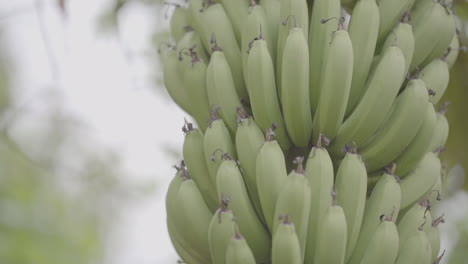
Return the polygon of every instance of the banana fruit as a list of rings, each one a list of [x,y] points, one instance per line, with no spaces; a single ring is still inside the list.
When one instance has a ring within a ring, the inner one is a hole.
[[[182,261],[189,264],[311,264],[438,263],[442,257],[438,225],[444,221],[442,217],[432,219],[430,207],[442,198],[441,154],[449,137],[450,127],[446,115],[447,103],[440,103],[450,83],[450,71],[461,49],[451,0],[185,0],[175,6],[170,22],[171,36],[161,53],[164,83],[171,98],[190,118],[197,127],[186,121],[184,127],[183,158],[169,186],[166,197],[167,226],[170,239]]]

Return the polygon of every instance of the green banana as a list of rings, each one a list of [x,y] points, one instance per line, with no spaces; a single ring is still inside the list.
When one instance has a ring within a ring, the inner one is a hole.
[[[432,151],[439,151],[444,148],[445,145],[447,141],[449,134],[449,124],[447,119],[445,115],[447,103],[440,108],[440,109],[437,113],[437,118],[433,136],[430,145],[429,149]]]
[[[210,125],[207,129],[204,135],[204,153],[205,161],[213,186],[216,186],[216,177],[217,171],[222,161],[222,157],[223,153],[228,153],[229,156],[235,159],[237,158],[237,156],[235,148],[228,130],[222,119],[219,118],[215,109],[212,113],[212,117]]]
[[[268,44],[268,48],[273,57],[272,56],[273,65],[276,70],[276,64],[277,44],[278,34],[279,28],[277,28],[281,25],[280,12],[280,0],[260,0],[260,4],[264,9],[267,21],[267,27],[268,31],[267,35],[271,41],[271,46],[269,41]]]
[[[399,255],[395,264],[426,264],[431,263],[431,246],[428,240],[426,233],[420,230],[415,230],[411,234],[400,251]]]
[[[203,11],[205,4],[205,0],[192,0],[188,1],[188,9],[190,13],[191,22],[192,22],[191,26],[195,29],[195,31],[199,33],[204,48],[207,53],[211,54],[211,48],[210,39],[205,38],[206,33],[205,31],[203,19]]]
[[[320,90],[320,99],[314,116],[312,129],[314,142],[317,142],[322,134],[331,140],[335,137],[343,121],[350,92],[353,75],[353,46],[348,32],[342,29],[341,23],[339,29],[334,34],[330,46],[327,50],[327,59],[324,64],[324,68],[322,71]]]
[[[243,29],[248,14],[249,4],[250,0],[219,0],[227,14],[231,22],[233,31],[234,31],[238,43],[242,42],[241,41],[242,29]]]
[[[345,264],[345,255],[347,248],[347,241],[349,241],[347,235],[349,232],[347,224],[346,213],[342,207],[337,204],[336,193],[333,191],[333,201],[332,206],[329,207],[320,224],[318,234],[318,240],[319,242],[315,250],[314,263]],[[338,200],[340,196],[338,193]]]
[[[446,90],[448,86],[449,82],[449,64],[445,61],[445,57],[439,58],[434,60],[424,67],[421,72],[420,77],[424,82],[428,90],[431,91],[432,95],[429,99],[435,106],[439,102]]]
[[[206,63],[210,62],[205,50],[204,50],[202,42],[199,33],[191,28],[189,28],[177,44],[177,54],[179,54],[179,61],[184,59],[183,55],[188,54],[192,60],[187,60],[184,64],[185,67],[183,68],[184,74],[188,67],[186,66],[191,66],[193,62],[194,56],[192,55],[196,54],[198,58],[202,60]]]
[[[401,192],[399,180],[394,174],[395,170],[395,165],[393,165],[390,171],[384,173],[373,189],[369,199],[366,202],[363,220],[359,236],[351,258],[348,264],[362,263],[366,255],[374,255],[366,252],[370,249],[368,248],[376,246],[380,248],[381,245],[372,245],[373,238],[376,234],[379,227],[382,223],[380,217],[383,215],[388,216],[388,221],[396,221],[400,207],[401,199]],[[393,243],[395,241],[388,241],[389,243]]]
[[[226,196],[230,198],[230,207],[236,217],[236,222],[240,229],[245,235],[246,240],[253,252],[256,260],[259,263],[265,263],[270,261],[271,250],[270,246],[271,242],[270,236],[268,232],[264,227],[258,217],[252,204],[247,191],[243,177],[237,163],[228,156],[230,155],[223,154],[223,160],[216,174],[218,197]]]
[[[226,264],[227,249],[231,239],[235,233],[235,222],[233,222],[234,216],[232,211],[228,207],[230,200],[226,197],[221,198],[221,206],[214,214],[209,226],[208,237],[212,263]]]
[[[191,113],[191,105],[185,87],[181,78],[180,79],[179,63],[178,54],[174,51],[169,51],[169,52],[164,59],[163,66],[163,70],[164,84],[169,94],[176,104],[182,108],[186,113]]]
[[[455,33],[455,21],[453,17],[452,11],[437,1],[425,1],[427,4],[419,4],[415,6],[410,23],[413,27],[415,42],[415,47],[413,59],[411,64],[410,71],[414,70],[418,67],[422,67],[424,66],[434,59],[441,57],[445,53],[451,42]]]
[[[222,5],[211,0],[206,0],[205,9],[202,16],[203,35],[204,43],[211,43],[216,42],[216,46],[220,47],[223,51],[230,69],[237,93],[240,98],[247,98],[247,93],[243,77],[242,64],[241,51],[236,39],[235,33],[232,28],[232,25]],[[219,49],[212,50],[211,45],[205,48],[209,49],[209,54],[213,53]]]
[[[309,143],[312,130],[312,119],[310,110],[309,93],[309,68],[307,39],[304,38],[303,29],[295,26],[290,32],[286,40],[284,45],[282,65],[281,92],[281,101],[286,128],[291,139],[295,146],[300,147],[306,147]]]
[[[260,219],[263,223],[265,222],[261,207],[257,188],[256,171],[256,160],[257,154],[263,145],[265,139],[261,129],[256,124],[252,117],[248,116],[241,108],[239,111],[239,123],[236,134],[235,144],[243,174],[243,177],[245,181],[247,190],[253,205]]]
[[[309,23],[308,13],[307,2],[303,0],[280,0],[280,21],[281,25],[278,27],[277,39],[276,62],[276,78],[277,88],[278,94],[282,95],[283,80],[283,68],[285,67],[283,62],[285,57],[284,52],[285,46],[286,48],[286,43],[291,33],[291,30],[289,25],[289,21],[294,20],[294,27],[298,27],[302,29],[301,33],[306,41],[308,38],[308,21]],[[302,71],[302,67],[298,67],[297,69]],[[284,98],[280,98],[281,101]],[[286,65],[287,67],[291,65]],[[305,54],[301,55],[304,56]]]
[[[282,115],[277,93],[274,72],[273,62],[268,50],[266,41],[262,39],[258,39],[253,42],[248,58],[248,62],[247,69],[248,75],[255,76],[254,78],[246,78],[248,81],[247,86],[249,90],[251,106],[257,124],[261,127],[262,131],[266,131],[274,122],[277,127],[276,131],[277,139],[284,151],[288,150],[291,144],[287,134],[285,124]]]
[[[438,228],[437,228],[440,223],[445,223],[444,215],[442,215],[434,220],[432,223],[431,227],[428,231],[427,234],[429,241],[431,245],[432,254],[431,257],[431,261],[435,261],[437,259],[440,249],[440,242],[441,244],[440,237],[440,233]]]
[[[415,0],[377,0],[379,8],[380,18],[379,33],[378,38],[379,42],[383,42],[392,29],[399,19],[403,16],[405,12],[409,11],[415,2]]]
[[[185,87],[188,87],[187,91],[187,95],[191,100],[192,113],[194,118],[197,122],[202,131],[206,131],[209,122],[210,116],[210,110],[207,92],[206,83],[206,74],[207,68],[206,64],[198,55],[195,51],[191,50],[190,52],[192,57],[191,64],[185,71],[183,77],[183,82]]]
[[[183,36],[187,30],[187,25],[188,27],[190,23],[189,18],[189,11],[188,9],[178,5],[175,5],[175,8],[172,14],[170,22],[170,30],[173,37],[176,43],[179,43],[180,40]]]
[[[374,171],[387,165],[393,160],[397,158],[411,142],[417,134],[418,130],[422,123],[425,115],[425,107],[429,99],[428,91],[424,82],[419,79],[412,79],[408,84],[404,91],[398,96],[393,105],[384,124],[361,150],[361,154],[366,163],[368,171]]]
[[[335,180],[336,191],[338,192],[338,203],[343,209],[346,217],[347,229],[347,241],[345,261],[349,260],[354,249],[360,233],[362,220],[363,218],[366,199],[367,187],[367,174],[365,165],[360,156],[355,148],[349,148],[338,169]]]
[[[205,203],[201,194],[197,187],[195,182],[189,178],[187,178],[181,183],[175,199],[176,208],[175,215],[173,220],[174,226],[177,230],[183,236],[182,240],[192,247],[197,252],[211,263],[210,252],[208,238],[208,234],[209,224],[213,215]]]
[[[409,21],[409,13],[405,13],[400,22],[386,38],[382,46],[381,51],[383,51],[397,43],[398,46],[402,51],[405,58],[405,73],[408,72],[412,61],[415,47],[415,43],[412,26],[408,23]]]
[[[212,54],[209,64],[206,71],[206,85],[207,93],[210,105],[220,107],[219,114],[224,121],[230,132],[234,136],[237,128],[237,116],[236,112],[238,107],[242,105],[236,91],[234,82],[227,59],[224,52],[215,47],[215,50]]]
[[[448,55],[447,56],[446,60],[449,65],[449,68],[451,68],[455,63],[458,57],[458,56],[460,49],[460,44],[458,36],[458,34],[455,34],[450,44],[450,50]]]
[[[391,216],[382,215],[382,219],[372,236],[371,240],[369,241],[367,249],[365,251],[364,255],[360,264],[373,264],[377,263],[384,264],[394,264],[396,259],[398,255],[399,243],[399,238],[397,229],[393,221]]]
[[[332,37],[332,33],[336,30],[337,26],[333,23],[322,23],[322,19],[328,19],[334,17],[340,17],[340,0],[314,0],[310,22],[308,43],[310,48],[309,54],[310,72],[309,71],[310,81],[309,83],[310,109],[314,114],[319,102],[321,78],[322,76],[322,70],[324,66],[326,53],[328,54],[327,50]]]
[[[308,264],[313,263],[313,259],[315,254],[316,245],[319,243],[318,238],[319,226],[328,209],[332,204],[332,197],[329,192],[333,189],[334,175],[333,163],[326,149],[322,145],[322,141],[326,141],[325,137],[321,136],[320,140],[317,143],[311,150],[306,163],[306,172],[305,174],[309,181],[310,185],[311,200],[310,205],[310,211],[306,246],[305,259],[304,263]]]
[[[267,19],[264,8],[260,5],[257,5],[255,0],[252,1],[252,6],[249,11],[246,21],[243,26],[242,33],[241,46],[243,69],[244,79],[246,83],[246,87],[249,95],[251,98],[251,95],[248,78],[248,60],[251,47],[252,43],[255,39],[262,38],[267,42],[267,46],[271,55],[273,51],[271,48],[273,41],[269,35]]]
[[[413,172],[411,173],[402,180],[401,185],[402,196],[401,207],[403,209],[413,205],[415,203],[420,200],[429,192],[436,182],[441,173],[441,163],[438,157],[437,158],[438,153],[428,152],[419,163]]]
[[[429,231],[431,227],[432,219],[430,212],[430,207],[431,205],[428,199],[424,199],[419,202],[414,204],[399,220],[397,224],[397,227],[400,239],[400,243],[399,247],[401,252],[403,248],[407,239],[411,236],[411,234],[420,229],[425,232]]]
[[[309,217],[311,200],[311,192],[309,182],[305,175],[303,167],[303,157],[297,157],[294,161],[297,167],[297,168],[290,173],[278,197],[275,208],[275,214],[273,230],[273,236],[274,236],[281,221],[280,218],[284,215],[289,215],[294,220],[295,226],[299,241],[301,251],[301,260],[304,260],[305,249],[307,236],[308,221]]]
[[[393,162],[397,164],[396,174],[402,178],[412,171],[419,162],[423,157],[429,150],[428,144],[433,136],[437,118],[433,103],[427,102],[425,109],[425,116],[421,125],[415,137],[401,155]]]
[[[329,151],[334,155],[339,156],[343,156],[342,149],[346,144],[353,142],[358,147],[362,146],[372,136],[385,120],[383,119],[390,109],[404,79],[405,73],[404,74],[405,61],[404,56],[400,48],[393,46],[385,51],[376,68],[369,78],[366,85],[366,90],[360,102],[356,108],[346,121],[341,126],[336,137],[332,143]],[[385,98],[385,100],[380,99]]]
[[[346,115],[348,115],[355,107],[359,101],[365,87],[365,84],[371,65],[376,47],[380,19],[379,10],[375,0],[358,0],[353,10],[348,30],[350,39],[351,39],[353,52],[353,61],[352,82],[346,109]],[[320,103],[322,100],[320,97]]]
[[[273,226],[275,209],[276,204],[280,191],[287,180],[287,173],[284,155],[278,143],[274,138],[273,128],[267,131],[265,142],[258,152],[256,160],[256,176],[258,192],[263,213],[266,222],[269,230],[273,230]]]
[[[185,263],[195,264],[199,264],[208,263],[206,262],[210,260],[206,260],[201,256],[192,250],[191,248],[181,236],[181,235],[174,226],[170,218],[169,220],[168,218],[167,223],[168,233],[171,241],[178,255],[182,258]]]
[[[284,215],[280,224],[279,224],[273,237],[272,248],[272,264],[282,264],[286,263],[291,264],[299,264],[303,263],[301,256],[301,249],[299,240],[296,232],[295,227],[288,215]]]
[[[236,229],[236,233],[231,239],[227,247],[226,254],[226,259],[225,264],[256,264],[255,259],[251,249],[242,235],[240,234],[238,229]],[[213,262],[216,263],[218,262]]]
[[[185,136],[183,147],[183,154],[185,163],[192,178],[199,188],[204,200],[212,212],[216,210],[218,206],[217,192],[208,171],[205,159],[204,150],[204,134],[199,130],[193,128],[192,124],[186,123],[183,129]]]

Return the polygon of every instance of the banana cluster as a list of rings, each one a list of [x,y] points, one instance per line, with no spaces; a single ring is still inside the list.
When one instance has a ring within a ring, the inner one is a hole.
[[[172,242],[181,258],[188,264],[231,264],[370,263],[427,264],[440,262],[440,236],[437,227],[445,219],[431,216],[431,205],[441,198],[441,162],[438,155],[447,141],[449,128],[445,113],[447,104],[437,105],[448,86],[450,68],[457,58],[459,47],[454,15],[449,0],[210,0],[189,0],[185,5],[176,7],[171,19],[171,31],[175,44],[162,51],[165,85],[172,99],[198,123],[198,129],[188,122],[184,125],[183,161],[179,164],[166,196],[167,224]],[[340,18],[344,14],[351,20]]]

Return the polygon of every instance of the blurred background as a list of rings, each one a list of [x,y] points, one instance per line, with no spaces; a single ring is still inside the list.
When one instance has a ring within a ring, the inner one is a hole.
[[[168,183],[176,172],[171,166],[180,160],[183,139],[182,126],[186,116],[169,98],[162,84],[161,68],[157,52],[159,42],[169,39],[168,31],[169,17],[174,7],[158,0],[0,0],[0,263],[11,264],[89,264],[129,264],[176,263],[178,259],[166,232],[164,198]],[[443,247],[447,251],[442,263],[468,263],[468,194],[464,168],[468,168],[468,103],[468,53],[461,52],[457,63],[452,69],[450,86],[444,100],[451,102],[447,114],[451,127],[451,134],[443,157],[446,172],[444,201],[435,206],[436,216],[445,213],[446,223],[440,226],[443,233]],[[467,42],[468,1],[462,0],[455,3],[459,19],[460,36],[465,46]]]

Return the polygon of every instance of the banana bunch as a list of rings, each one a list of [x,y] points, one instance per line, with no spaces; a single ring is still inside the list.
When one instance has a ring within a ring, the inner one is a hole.
[[[176,6],[171,21],[171,33],[175,43],[162,50],[164,82],[170,97],[198,123],[198,128],[186,121],[184,125],[183,161],[179,164],[166,196],[167,224],[172,243],[183,261],[190,264],[291,263],[359,264],[364,263],[439,263],[440,237],[437,226],[445,220],[431,216],[431,205],[441,199],[441,162],[438,155],[443,150],[449,134],[449,127],[445,114],[448,105],[439,102],[448,85],[450,68],[454,63],[459,52],[454,13],[448,0],[189,0],[184,5]]]

